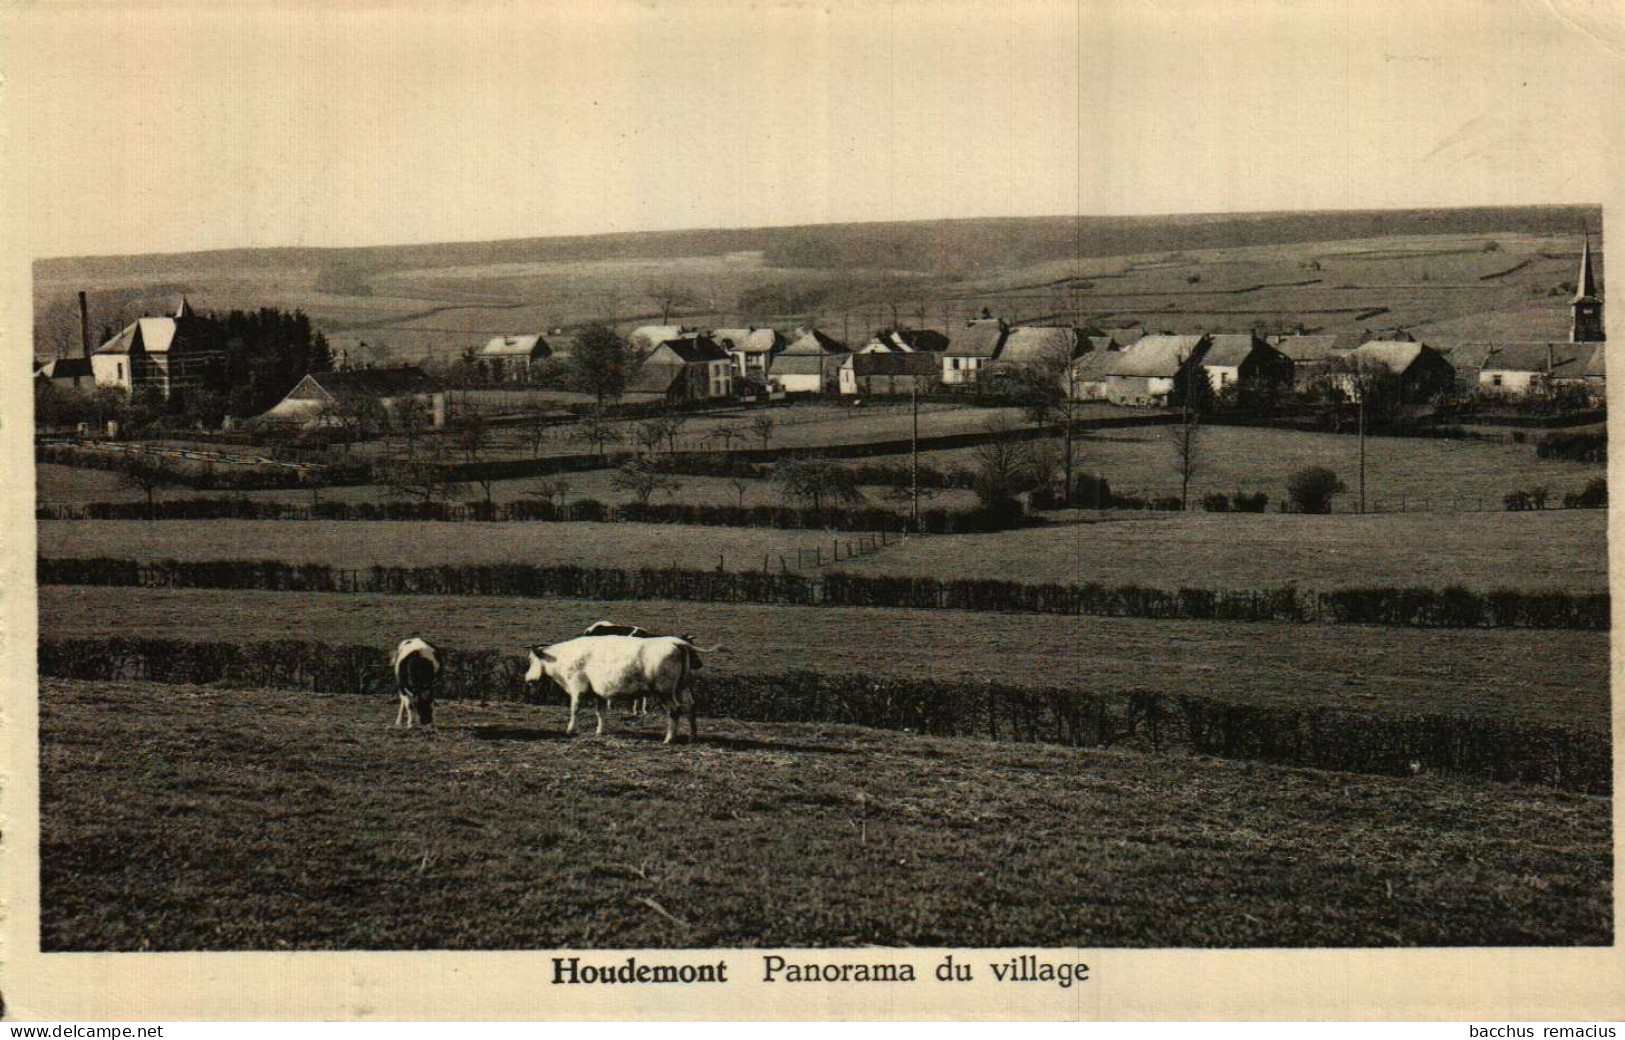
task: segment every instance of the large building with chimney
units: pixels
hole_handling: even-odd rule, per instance
[[[172,316],[138,318],[91,354],[90,361],[96,387],[116,386],[134,394],[149,389],[156,390],[165,401],[176,393],[201,386],[212,369],[223,361],[223,353],[214,339],[209,336],[185,298]]]

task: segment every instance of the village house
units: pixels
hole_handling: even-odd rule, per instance
[[[627,338],[628,343],[635,349],[643,353],[651,352],[663,343],[672,340],[693,337],[700,334],[700,330],[694,326],[674,325],[648,325],[635,328]]]
[[[928,353],[865,352],[846,356],[839,369],[839,388],[842,395],[877,396],[900,395],[931,392],[938,384],[940,370],[938,358]]]
[[[207,377],[223,360],[223,350],[205,332],[185,298],[172,316],[138,318],[93,352],[90,360],[95,385],[119,387],[133,394],[146,389],[154,389],[167,401],[174,393],[201,386]]]
[[[939,355],[948,349],[949,339],[943,333],[928,329],[885,329],[880,331],[862,348],[861,353],[930,353]]]
[[[446,417],[445,396],[432,378],[413,365],[388,368],[368,368],[308,374],[279,402],[256,419],[259,423],[305,427],[344,426],[365,410],[375,408],[383,417],[393,416],[402,403],[411,400],[424,405],[434,427],[444,426]]]
[[[1293,370],[1293,388],[1300,392],[1308,391],[1325,375],[1336,361],[1346,357],[1360,343],[1357,336],[1331,334],[1305,335],[1272,336],[1267,342],[1292,362]]]
[[[65,390],[92,390],[95,384],[90,357],[68,356],[49,360],[38,366],[34,372],[34,379],[47,381],[57,388]]]
[[[1216,334],[1210,337],[1210,344],[1198,362],[1215,395],[1231,388],[1246,388],[1251,390],[1288,389],[1294,384],[1295,366],[1289,357],[1267,344],[1255,334]]]
[[[1400,377],[1404,398],[1416,404],[1451,390],[1455,380],[1455,369],[1442,353],[1422,343],[1405,340],[1373,340],[1362,344],[1349,354],[1344,364],[1355,371],[1336,373],[1331,377],[1350,401],[1359,401],[1359,395],[1354,373],[1379,368]]]
[[[950,386],[975,384],[986,367],[999,358],[1010,329],[1002,319],[985,317],[968,321],[966,330],[955,335],[944,352],[942,362],[942,382]]]
[[[753,377],[752,383],[765,384],[771,358],[786,346],[785,338],[776,329],[748,327],[715,329],[711,336],[734,361],[736,374],[741,377]]]
[[[478,352],[477,359],[492,381],[526,383],[532,379],[540,365],[555,355],[548,342],[540,335],[493,336]]]
[[[1203,335],[1181,335],[1158,334],[1148,335],[1121,351],[1110,354],[1102,370],[1104,397],[1117,405],[1165,407],[1177,394],[1184,380],[1210,344],[1210,337]]]
[[[1068,363],[1093,346],[1084,336],[1083,330],[1068,326],[1018,326],[1009,330],[998,358],[999,367],[1043,363],[1052,363],[1058,366],[1064,361]]]
[[[771,359],[768,371],[770,382],[786,393],[832,393],[838,391],[840,366],[850,352],[843,344],[815,329],[799,329],[789,345]]]
[[[639,370],[626,386],[623,397],[631,401],[657,399],[673,402],[693,402],[733,397],[734,390],[734,361],[710,336],[696,335],[664,340],[649,353]]]
[[[1586,371],[1599,347],[1593,344],[1558,342],[1509,342],[1484,345],[1482,360],[1477,367],[1476,388],[1485,395],[1495,397],[1520,397],[1537,396],[1564,386],[1586,388]]]
[[[1104,337],[1106,345],[1088,351],[1072,362],[1069,375],[1063,375],[1061,388],[1063,393],[1069,393],[1074,400],[1106,400],[1106,371],[1116,355],[1121,353],[1123,348],[1115,344],[1111,337]]]

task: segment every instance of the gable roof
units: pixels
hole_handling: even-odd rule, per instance
[[[46,361],[38,367],[34,373],[36,377],[51,379],[86,378],[93,375],[90,358],[79,356],[65,356]]]
[[[1077,353],[1081,338],[1078,330],[1069,326],[1023,326],[1010,329],[999,357],[1001,361],[1020,363],[1057,358],[1069,360]]]
[[[169,317],[138,318],[96,350],[96,354],[130,354],[139,347],[150,353],[167,353],[176,336],[176,319]]]
[[[628,394],[643,393],[666,395],[681,380],[685,378],[686,370],[685,366],[664,364],[644,364],[628,382],[622,393]]]
[[[890,349],[906,352],[943,352],[949,348],[949,338],[942,333],[929,329],[889,329],[878,332],[871,342],[880,344]]]
[[[1209,348],[1203,355],[1199,363],[1203,367],[1238,367],[1250,357],[1254,350],[1263,346],[1252,334],[1218,334],[1212,336]]]
[[[936,357],[929,353],[872,352],[848,355],[842,364],[842,368],[850,368],[856,377],[876,375],[899,376],[934,377],[938,370],[939,363]]]
[[[489,357],[508,357],[512,356],[525,357],[546,357],[551,353],[548,343],[539,335],[516,335],[514,336],[496,336],[489,340],[479,351],[480,356]]]
[[[1478,367],[1482,373],[1494,371],[1547,374],[1549,360],[1551,375],[1577,377],[1583,375],[1586,367],[1590,363],[1592,351],[1585,349],[1587,345],[1554,341],[1550,342],[1518,342],[1487,344],[1489,348]]]
[[[1347,336],[1331,334],[1290,335],[1273,338],[1270,345],[1296,363],[1310,363],[1327,361],[1346,355],[1358,345],[1357,341]]]
[[[1408,370],[1427,349],[1423,344],[1414,341],[1372,340],[1360,345],[1350,355],[1357,364],[1375,363],[1398,375]]]
[[[1138,342],[1118,352],[1110,352],[1104,374],[1112,376],[1150,378],[1154,377],[1171,378],[1179,374],[1185,363],[1206,345],[1208,337],[1202,336],[1156,334],[1142,337]]]
[[[951,340],[946,351],[947,355],[963,357],[998,358],[1009,333],[1007,327],[1000,320],[978,320],[970,324],[967,329],[955,335]]]
[[[351,393],[379,397],[392,397],[405,395],[434,393],[438,388],[436,382],[416,366],[399,366],[391,368],[356,369],[323,373],[313,373],[305,377],[330,396]]]
[[[640,341],[648,348],[656,347],[665,341],[695,335],[698,331],[695,327],[678,325],[647,325],[636,328],[628,337],[629,341]]]
[[[725,351],[752,354],[770,353],[784,345],[784,338],[777,330],[770,328],[733,328],[713,330],[712,337]]]
[[[670,363],[662,361],[660,356],[667,351],[675,355],[684,364],[698,364],[730,360],[729,356],[714,340],[707,336],[691,336],[663,341],[646,362],[644,367]]]
[[[800,329],[795,337],[777,357],[781,359],[787,356],[820,356],[850,353],[844,345],[816,329]]]

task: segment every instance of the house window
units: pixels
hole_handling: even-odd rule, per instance
[[[124,368],[123,363],[117,363],[117,379],[121,381],[124,379]]]
[[[1492,386],[1499,387],[1503,385],[1503,377],[1498,374],[1492,376]]]

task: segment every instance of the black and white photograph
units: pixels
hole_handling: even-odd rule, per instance
[[[11,767],[12,936],[46,973],[85,954],[537,953],[511,981],[536,1017],[567,1016],[576,990],[778,994],[804,983],[874,983],[831,998],[859,1019],[967,983],[1026,983],[1022,1015],[1073,1017],[1122,951],[1613,951],[1616,939],[1609,557],[1608,244],[1617,216],[1625,28],[1602,3],[1323,2],[702,3],[27,6],[0,14],[11,197],[5,434],[17,444],[16,521],[7,525]],[[10,987],[12,1014],[58,1005]],[[358,997],[331,1017],[393,1016]]]

